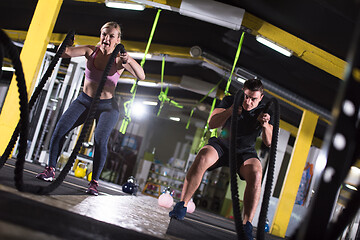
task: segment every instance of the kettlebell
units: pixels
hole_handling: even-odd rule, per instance
[[[174,201],[172,196],[170,187],[169,187],[167,188],[166,188],[162,194],[158,197],[158,205],[166,208],[170,208],[173,204]]]
[[[74,175],[79,178],[84,178],[86,175],[86,164],[82,163],[79,163],[77,167],[74,172]]]
[[[90,182],[92,179],[92,172],[90,172],[87,177],[87,180]]]
[[[136,181],[134,177],[132,175],[131,178],[130,176],[125,184],[123,184],[122,189],[123,192],[133,195],[136,195],[138,190],[138,184],[137,186]]]

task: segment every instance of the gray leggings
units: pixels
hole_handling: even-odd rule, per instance
[[[100,100],[95,114],[96,126],[94,134],[94,147],[92,180],[98,180],[106,161],[107,153],[107,145],[110,134],[118,119],[119,115],[118,105],[114,99],[107,99],[103,100]],[[69,107],[61,117],[56,126],[52,136],[50,144],[49,163],[49,167],[55,167],[66,136],[71,130],[85,122],[93,98],[90,97],[82,92],[79,96]]]

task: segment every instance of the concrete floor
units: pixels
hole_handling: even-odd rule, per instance
[[[139,193],[135,196],[122,192],[121,186],[103,181],[99,183],[100,196],[91,196],[84,193],[88,183],[85,179],[81,179],[68,175],[59,188],[49,195],[37,195],[29,193],[19,192],[14,186],[13,180],[14,160],[9,160],[0,171],[0,239],[45,239],[49,240],[56,239],[98,239],[101,235],[100,239],[194,239],[191,234],[185,238],[169,234],[174,232],[180,225],[172,224],[171,230],[169,227],[170,219],[168,215],[169,209],[158,206],[156,198]],[[210,239],[225,239],[219,236],[227,235],[226,239],[237,239],[233,221],[219,216],[202,211],[198,209],[187,219],[191,220],[189,226],[184,226],[191,231],[196,232],[199,227],[205,227],[213,232]],[[29,181],[37,185],[44,185],[49,184],[34,178],[37,172],[42,171],[43,167],[25,162],[24,171],[24,182]],[[198,233],[195,239],[209,239],[205,232],[209,233],[208,229]],[[73,238],[70,232],[77,233],[76,225],[80,228],[78,237]],[[111,235],[106,237],[101,231],[105,228],[111,229],[106,231]],[[90,235],[81,236],[80,231],[87,231]],[[59,224],[59,230],[56,234],[57,228],[54,224]],[[57,215],[61,219],[52,221]],[[68,235],[64,234],[60,231],[69,231]],[[78,220],[77,216],[85,217]],[[281,239],[275,237],[266,239]],[[50,227],[47,232],[43,229]],[[139,233],[144,235],[138,235],[130,236]],[[29,207],[25,206],[30,203]]]
[[[28,193],[23,193],[19,192],[15,189],[6,186],[0,185],[0,190],[16,194],[22,197],[37,201],[48,205],[54,207],[92,218],[100,221],[147,234],[164,239],[171,239],[166,236],[166,232],[170,221],[168,215],[169,209],[157,206],[157,199],[155,198],[143,195],[135,196],[128,195],[118,196],[112,196],[103,194],[98,196],[80,195],[57,195],[41,196]],[[2,237],[8,227],[6,223],[0,221],[0,239],[4,239]],[[17,235],[19,231],[14,231],[12,230],[6,234],[7,237],[13,233]],[[35,239],[47,239],[48,235],[43,238],[39,236]],[[13,228],[17,227],[9,225]]]
[[[69,195],[67,190],[61,190],[64,194],[37,195],[29,193],[19,192],[16,188],[9,186],[3,185],[0,178],[0,190],[11,193],[26,199],[30,199],[53,207],[58,208],[88,217],[103,222],[111,224],[160,238],[167,239],[172,239],[165,236],[170,220],[168,216],[169,209],[158,206],[156,198],[139,194],[135,196],[123,193],[120,186],[106,182],[100,180],[100,192],[99,196],[91,196],[84,193],[87,188],[88,182],[84,179],[79,179],[69,175],[64,182],[59,188],[74,188],[81,193]],[[24,179],[28,176],[33,177],[36,184],[46,184],[34,178],[37,172],[41,171],[43,167],[33,164],[25,163]],[[12,232],[16,235],[10,238],[15,238],[19,231],[6,231],[6,229],[11,229],[17,226],[3,222],[0,223],[0,239],[9,239]],[[6,175],[10,175],[15,166],[12,161],[10,163],[6,163],[1,172]],[[40,235],[35,239],[41,239],[42,234],[37,232],[36,235]],[[6,233],[6,238],[1,237]]]

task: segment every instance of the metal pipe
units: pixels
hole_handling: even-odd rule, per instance
[[[236,67],[234,73],[233,80],[239,77],[246,79],[255,78],[259,78],[263,83],[265,88],[279,96],[297,105],[296,107],[306,109],[317,114],[321,117],[331,122],[333,118],[332,117],[331,112],[316,104],[274,83],[262,77],[257,75],[246,69],[238,67]],[[210,62],[214,63],[215,67],[220,68],[224,70],[230,71],[232,67],[231,64],[205,51],[200,51],[202,57]]]

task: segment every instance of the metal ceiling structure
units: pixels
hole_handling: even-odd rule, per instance
[[[147,75],[146,81],[160,82],[161,62],[162,55],[166,54],[165,81],[170,84],[169,97],[188,106],[181,110],[183,115],[190,115],[191,106],[201,99],[203,95],[182,87],[180,82],[184,76],[198,79],[207,84],[215,85],[222,79],[228,79],[242,32],[245,32],[241,53],[235,69],[235,75],[247,78],[256,77],[262,80],[267,90],[266,97],[275,96],[281,100],[281,120],[297,128],[304,108],[319,114],[320,120],[314,136],[322,139],[328,123],[331,121],[331,111],[346,68],[346,61],[357,15],[359,14],[359,1],[353,0],[349,1],[335,0],[328,1],[320,0],[287,1],[283,0],[224,0],[215,2],[231,8],[245,10],[240,29],[236,30],[179,14],[180,0],[137,1],[147,4],[147,8],[142,11],[135,11],[109,8],[105,6],[104,0],[64,0],[50,41],[56,44],[61,42],[68,30],[76,30],[75,44],[93,44],[97,42],[100,28],[106,21],[117,21],[122,27],[122,41],[128,51],[144,52],[158,7],[162,8],[159,20],[149,52],[155,56],[151,59],[147,59],[144,68]],[[0,27],[6,29],[14,42],[24,40],[37,3],[37,0],[13,0],[0,2]],[[256,41],[256,35],[261,35],[293,51],[292,57],[286,57]],[[138,95],[156,98],[160,88],[138,87]],[[131,87],[128,83],[118,84],[117,92],[121,95],[127,96]],[[234,79],[229,92],[233,93],[243,85]],[[191,55],[190,50],[197,45],[202,52],[198,55]],[[227,81],[223,81],[219,88],[224,91]],[[200,116],[206,119],[208,112],[203,112]],[[210,106],[211,97],[204,102]]]

